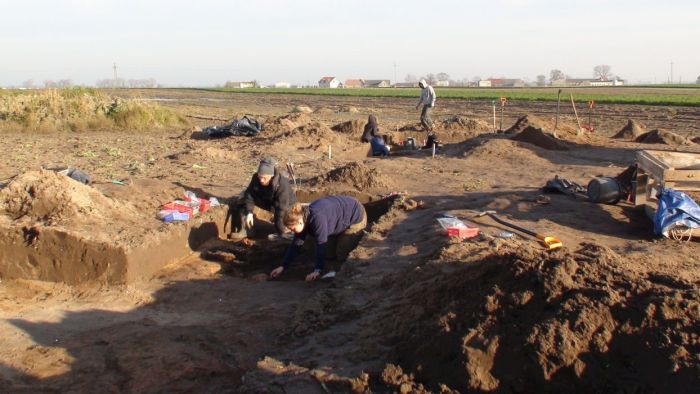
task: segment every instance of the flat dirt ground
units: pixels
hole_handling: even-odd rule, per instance
[[[223,237],[210,243],[210,250],[249,250],[247,263],[223,254],[196,252],[160,270],[153,278],[126,284],[88,283],[76,285],[20,279],[0,281],[0,392],[260,392],[283,393],[372,392],[697,392],[700,376],[700,243],[655,238],[651,220],[625,200],[615,205],[595,204],[556,193],[542,196],[541,187],[556,175],[585,186],[595,175],[616,176],[633,163],[638,149],[653,149],[700,153],[698,144],[644,144],[613,138],[632,118],[648,130],[660,128],[686,137],[700,137],[700,108],[600,105],[591,116],[594,132],[578,136],[572,109],[564,105],[556,139],[539,135],[493,133],[491,102],[439,100],[432,114],[442,146],[434,159],[424,150],[383,158],[367,157],[367,146],[358,142],[368,114],[376,114],[382,132],[399,141],[411,136],[421,143],[425,133],[415,130],[419,115],[413,99],[367,98],[222,93],[193,90],[130,90],[111,93],[155,101],[186,115],[193,127],[182,130],[143,132],[98,132],[47,134],[3,134],[0,181],[43,167],[72,166],[92,175],[95,189],[105,192],[145,179],[159,180],[138,197],[162,204],[162,184],[225,200],[243,191],[262,156],[273,155],[282,163],[294,161],[301,194],[341,194],[391,196],[346,264],[330,263],[337,277],[308,283],[302,279],[311,269],[311,258],[302,258],[278,281],[264,277],[279,262],[285,246],[258,237],[254,246],[234,244]],[[555,103],[512,102],[505,108],[503,130],[527,114],[529,124],[553,132]],[[260,136],[199,140],[198,128],[223,124],[248,113],[265,122]],[[560,238],[564,248],[547,252],[536,239],[512,230],[514,237],[503,237],[507,228],[486,217],[473,217],[487,208],[512,223]],[[449,239],[435,219],[446,212],[480,228],[482,235],[468,240]],[[136,224],[119,229],[119,237],[138,234]],[[173,226],[156,222],[155,210],[142,220],[150,226]],[[289,113],[300,105],[310,108],[310,113]],[[588,112],[579,106],[583,124],[588,125]]]

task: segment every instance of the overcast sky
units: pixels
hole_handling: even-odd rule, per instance
[[[167,86],[214,86],[228,81],[255,80],[263,82],[315,83],[323,76],[394,80],[394,62],[399,82],[408,74],[447,73],[454,79],[500,77],[533,79],[556,68],[573,77],[591,77],[594,65],[609,64],[613,73],[631,81],[666,82],[673,66],[673,80],[695,81],[700,73],[700,0],[570,1],[528,0],[416,0],[269,0],[221,1],[213,0],[102,0],[0,0],[0,85],[18,85],[31,78],[39,85],[45,80],[72,79],[74,83],[92,85],[100,79],[113,77],[112,64],[117,63],[119,77],[126,79],[154,78]]]

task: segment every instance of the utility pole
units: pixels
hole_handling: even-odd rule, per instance
[[[113,65],[114,76],[113,85],[114,88],[117,88],[117,67],[115,62]]]

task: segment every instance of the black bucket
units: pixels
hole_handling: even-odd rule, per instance
[[[587,194],[590,201],[597,203],[616,204],[621,199],[621,191],[617,180],[611,177],[596,177],[590,181],[587,187]]]

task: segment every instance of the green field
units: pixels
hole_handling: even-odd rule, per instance
[[[562,88],[562,100],[569,100],[569,94],[573,94],[577,102],[593,100],[597,103],[631,104],[677,106],[700,106],[700,85],[684,85],[680,87],[671,85],[667,87],[640,87],[636,86],[622,87],[600,87]],[[510,100],[527,101],[556,101],[559,88],[512,88],[508,89],[492,88],[436,88],[436,95],[440,98],[471,100],[496,100],[502,97],[506,97]],[[418,98],[420,94],[420,89],[395,89],[391,88],[361,89],[284,88],[222,89],[210,89],[225,92],[246,93],[317,95],[351,96],[362,97],[381,97]]]

